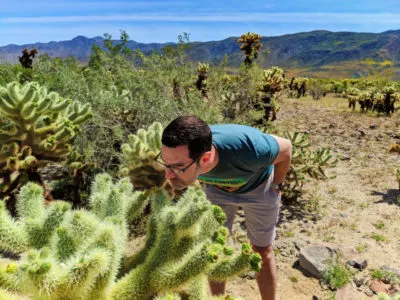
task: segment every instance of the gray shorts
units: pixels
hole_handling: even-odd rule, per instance
[[[211,185],[205,185],[204,190],[208,198],[212,203],[221,207],[225,212],[227,217],[226,226],[232,235],[232,228],[235,215],[239,207],[243,208],[245,216],[248,237],[252,245],[260,247],[265,247],[271,245],[276,235],[276,225],[278,220],[281,196],[270,188],[270,184],[273,178],[272,174],[269,179],[260,184],[256,189],[243,194],[226,192]]]

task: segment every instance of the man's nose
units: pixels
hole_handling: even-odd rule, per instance
[[[172,179],[176,177],[176,174],[168,168],[166,168],[165,171],[165,178],[168,180]]]

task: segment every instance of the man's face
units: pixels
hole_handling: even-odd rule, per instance
[[[173,188],[179,190],[183,189],[195,182],[197,178],[200,173],[200,167],[198,161],[193,161],[189,156],[188,146],[178,146],[174,148],[167,147],[162,145],[160,158],[158,159],[164,163],[164,164],[170,166],[165,169],[166,173],[166,179],[169,180]]]

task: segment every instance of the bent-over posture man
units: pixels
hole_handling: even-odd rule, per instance
[[[210,201],[222,207],[227,216],[226,225],[231,233],[235,214],[239,206],[244,209],[248,236],[254,250],[262,256],[262,267],[257,276],[257,281],[262,299],[275,299],[276,289],[276,269],[272,243],[274,239],[280,204],[280,185],[283,181],[290,165],[291,160],[292,146],[289,140],[266,134],[254,128],[247,126],[230,124],[214,125],[209,126],[202,120],[194,116],[183,116],[175,119],[165,128],[162,137],[162,149],[156,160],[166,167],[166,177],[175,189],[183,189],[197,180],[203,183],[204,189]],[[225,290],[225,282],[210,282],[210,287],[213,295],[223,294]]]

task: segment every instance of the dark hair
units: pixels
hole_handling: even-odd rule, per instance
[[[206,152],[211,150],[212,142],[212,134],[210,128],[206,122],[195,116],[180,116],[172,121],[164,130],[162,136],[162,144],[168,147],[174,148],[181,145],[188,145],[189,157],[194,160],[198,159]]]

